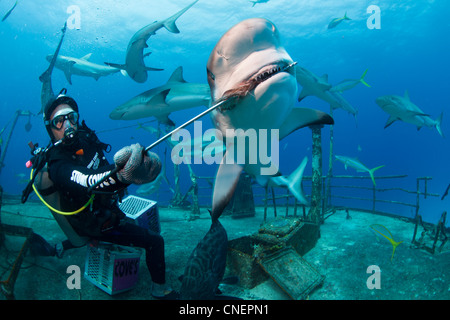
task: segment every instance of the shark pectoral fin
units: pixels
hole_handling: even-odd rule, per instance
[[[327,124],[329,125],[334,124],[333,118],[328,114],[318,110],[307,108],[294,108],[289,115],[285,121],[280,127],[279,138],[282,139],[294,131],[303,127],[318,124]]]
[[[154,117],[159,121],[159,122],[163,124],[171,127],[175,127],[175,123],[169,118],[169,114],[165,114],[163,115],[159,115]]]
[[[399,119],[393,116],[390,116],[387,121],[384,127],[384,129],[385,129],[391,125],[391,124],[397,120]]]
[[[300,102],[302,100],[306,97],[310,95],[310,93],[304,88],[303,88],[298,97],[298,101]]]
[[[64,73],[66,78],[70,85],[72,85],[71,76],[71,72],[68,70],[67,69]]]
[[[212,219],[213,221],[219,218],[226,206],[227,206],[233,195],[239,179],[241,173],[243,169],[243,167],[235,163],[229,164],[225,163],[226,156],[226,152],[224,158],[220,165],[217,173],[214,185],[213,197],[212,204]]]

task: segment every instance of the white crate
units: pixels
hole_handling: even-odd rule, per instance
[[[130,290],[136,286],[138,279],[141,251],[130,247],[121,246],[110,243],[101,242],[97,245],[89,244],[87,247],[87,254],[85,264],[85,271],[84,275],[86,279],[104,291],[111,295]]]
[[[158,233],[160,233],[161,229],[160,224],[159,213],[157,203],[158,202],[147,199],[131,195],[124,199],[119,205],[119,207],[125,214],[127,218],[131,220],[138,225]]]

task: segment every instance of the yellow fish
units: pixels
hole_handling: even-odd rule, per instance
[[[373,230],[381,235],[389,241],[393,246],[393,250],[391,258],[391,262],[392,261],[396,249],[398,245],[399,245],[404,241],[397,242],[394,240],[392,235],[388,229],[384,226],[379,224],[372,224],[374,225],[370,225],[370,226]],[[390,236],[390,237],[384,234],[375,228],[375,226],[384,228]]]

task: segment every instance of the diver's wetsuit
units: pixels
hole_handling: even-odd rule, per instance
[[[69,222],[77,233],[81,236],[88,236],[93,239],[109,242],[121,245],[140,247],[146,249],[146,263],[154,282],[161,284],[165,283],[165,269],[164,240],[160,234],[122,220],[125,215],[117,206],[117,200],[118,196],[110,193],[124,189],[127,185],[118,180],[117,175],[113,176],[97,187],[96,191],[106,192],[110,194],[96,194],[93,204],[78,214],[66,216]],[[48,159],[48,166],[49,176],[61,198],[61,211],[69,212],[77,210],[89,200],[87,189],[114,168],[114,165],[110,165],[104,156],[103,152],[107,146],[99,141],[93,132],[84,126],[79,131],[73,143],[69,146],[61,144],[49,150]]]

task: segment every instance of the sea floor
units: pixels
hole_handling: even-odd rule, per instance
[[[324,277],[323,283],[305,297],[310,300],[394,300],[429,299],[446,300],[450,299],[450,243],[446,244],[441,252],[433,254],[410,245],[415,225],[405,220],[363,212],[338,210],[326,219],[320,230],[321,236],[315,247],[302,257]],[[73,272],[67,272],[69,266],[76,265],[84,273],[87,247],[82,247],[65,252],[63,258],[35,256],[28,254],[23,262],[14,287],[14,295],[17,300],[132,300],[153,299],[150,293],[152,282],[142,254],[137,285],[131,290],[111,296],[95,286],[81,275],[80,289],[69,289],[66,283]],[[209,212],[202,208],[200,218],[192,221],[186,219],[189,212],[179,209],[159,208],[162,233],[165,240],[167,275],[168,280],[174,289],[178,289],[182,286],[178,279],[183,273],[188,258],[192,250],[209,229],[210,223]],[[53,244],[66,238],[48,210],[41,203],[30,201],[23,205],[17,200],[4,200],[1,210],[1,220],[3,224],[27,226]],[[236,284],[225,284],[220,287],[224,294],[238,297],[248,300],[287,300],[291,299],[273,279],[269,278],[253,288],[246,289]],[[221,221],[227,231],[230,240],[257,233],[263,221],[263,208],[257,207],[255,217],[235,219],[230,216],[221,216]],[[6,280],[25,238],[7,235],[0,249],[0,281]],[[393,247],[388,240],[375,232],[369,227],[374,224],[382,225],[389,230],[396,242],[403,241],[397,248],[391,261]],[[367,268],[374,265],[378,267],[377,279],[373,280],[375,273]],[[379,288],[368,289],[368,283],[379,284]],[[273,218],[273,212],[269,211],[268,217]],[[0,301],[5,298],[0,292]]]

